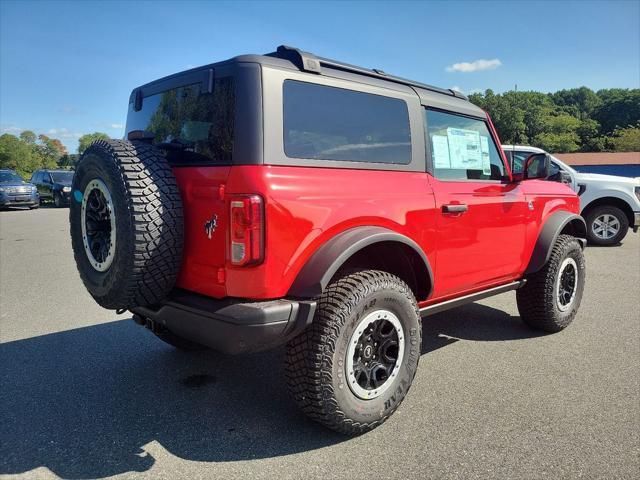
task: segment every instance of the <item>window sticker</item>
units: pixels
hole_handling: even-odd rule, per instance
[[[447,136],[441,135],[432,135],[432,143],[433,149],[432,154],[433,156],[434,168],[451,168],[450,163],[450,158],[448,140]]]
[[[491,163],[489,149],[489,137],[482,135],[484,136],[480,136],[480,144],[482,159],[482,169],[484,175],[491,175]]]
[[[447,130],[447,135],[450,154],[451,169],[465,169],[478,170],[482,169],[482,159],[480,143],[480,135],[478,131],[455,128],[448,127]]]

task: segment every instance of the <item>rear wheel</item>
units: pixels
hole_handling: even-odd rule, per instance
[[[619,208],[612,206],[605,205],[593,208],[586,216],[587,230],[587,237],[589,242],[596,245],[608,246],[620,243],[627,233],[629,226],[629,221],[625,213]]]
[[[379,271],[364,271],[345,276],[333,282],[320,299],[313,324],[302,334],[290,342],[287,349],[286,371],[289,389],[297,404],[309,417],[330,428],[345,434],[358,434],[371,430],[386,421],[406,396],[417,370],[421,346],[421,323],[416,301],[409,287],[400,279],[388,273]]]
[[[77,267],[87,290],[102,307],[110,309],[126,309],[154,304],[165,298],[174,285],[181,263],[183,243],[183,215],[179,190],[171,169],[162,152],[147,144],[116,140],[102,140],[93,143],[84,153],[78,165],[73,181],[70,217],[72,244]]]
[[[577,313],[582,297],[585,281],[585,262],[581,245],[574,237],[567,235],[560,235],[553,247],[550,258],[543,268],[539,271],[527,276],[527,283],[521,288],[516,291],[517,306],[522,320],[534,328],[549,332],[557,332],[567,327],[572,321]]]

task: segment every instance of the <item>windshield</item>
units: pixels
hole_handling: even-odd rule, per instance
[[[50,174],[54,183],[66,183],[70,184],[72,182],[73,178],[74,172],[70,171],[66,172],[50,172]]]
[[[20,176],[13,172],[9,172],[5,171],[4,172],[0,172],[0,183],[24,183],[24,181]]]
[[[556,162],[559,167],[563,170],[565,170],[571,173],[577,173],[576,170],[571,167],[555,157],[551,155],[551,159],[555,162]]]

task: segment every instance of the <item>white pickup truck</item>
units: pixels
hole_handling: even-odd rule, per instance
[[[551,156],[551,162],[548,180],[568,183],[580,195],[581,213],[587,224],[587,235],[589,243],[599,245],[612,245],[619,244],[631,227],[635,233],[640,226],[640,177],[631,178],[609,175],[582,173],[578,172],[555,157]],[[529,146],[509,145],[502,146],[515,174],[521,172],[526,158],[534,153],[547,153],[541,149]]]

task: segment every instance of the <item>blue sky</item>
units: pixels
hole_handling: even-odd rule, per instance
[[[444,87],[456,87],[467,93],[488,88],[500,92],[512,89],[550,91],[585,85],[594,89],[617,87],[640,88],[640,1],[573,2],[553,1],[473,2],[170,2],[67,2],[47,1],[37,2],[0,0],[0,133],[30,129],[59,139],[74,153],[79,135],[101,130],[114,137],[122,137],[129,94],[133,87],[168,74],[240,54],[272,52],[278,44],[292,45],[311,52]]]

